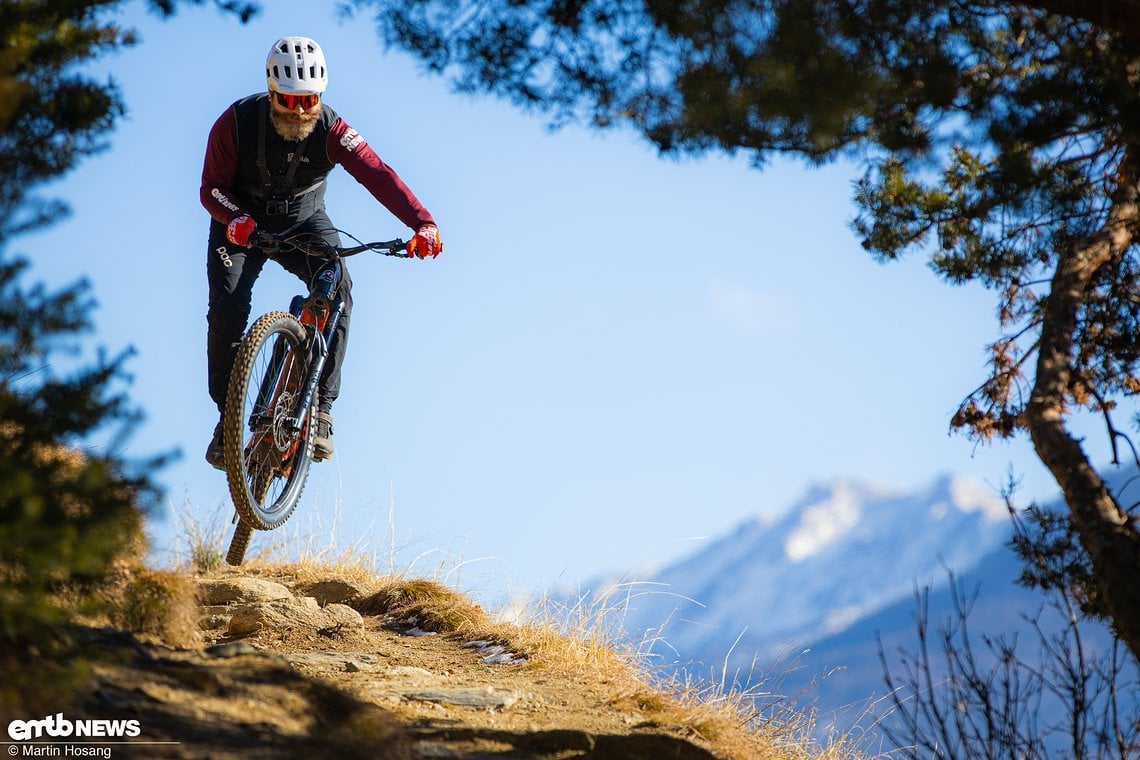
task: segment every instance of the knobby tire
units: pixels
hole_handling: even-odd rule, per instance
[[[290,400],[303,387],[308,361],[305,330],[295,317],[287,312],[276,311],[267,313],[254,322],[239,346],[227,392],[226,410],[223,419],[223,445],[230,493],[240,518],[230,554],[242,561],[235,550],[239,547],[244,555],[239,536],[243,529],[272,530],[287,521],[297,505],[306,481],[313,451],[313,413],[307,409],[300,431],[289,430],[283,420],[291,409]],[[267,407],[255,410],[259,396],[270,402]],[[261,424],[251,423],[260,418]]]
[[[227,563],[232,566],[240,566],[243,561],[251,539],[253,530],[245,521],[239,519],[232,537],[226,559]]]

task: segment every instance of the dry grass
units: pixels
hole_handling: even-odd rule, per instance
[[[415,617],[420,628],[429,631],[475,637],[482,635],[491,628],[490,618],[483,609],[466,597],[434,581],[419,579],[406,579],[390,577],[381,581],[381,587],[373,594],[360,602],[357,610],[367,614],[386,613],[404,617]]]
[[[326,517],[323,510],[306,510],[276,531],[254,531],[250,548],[239,571],[259,573],[270,567],[288,576],[289,571],[312,575],[305,567],[317,568],[316,574],[331,574],[363,580],[377,577],[382,557],[367,548],[375,543],[370,535],[358,536],[355,543],[345,548],[340,541],[342,516],[338,506],[330,517]],[[166,552],[175,559],[174,567],[196,575],[207,575],[231,570],[225,559],[234,530],[234,512],[231,506],[223,505],[203,516],[197,513],[188,505],[176,506],[172,502],[169,506],[178,526],[176,541]]]
[[[196,597],[197,586],[192,578],[183,573],[158,570],[140,569],[133,573],[118,602],[110,608],[110,621],[118,627],[129,631],[154,635],[166,644],[175,647],[189,646],[195,642],[199,613]]]
[[[813,739],[814,715],[791,704],[777,705],[770,713],[760,710],[752,692],[725,689],[719,685],[687,683],[655,677],[646,653],[653,638],[632,646],[617,623],[621,617],[610,606],[612,598],[583,607],[581,603],[568,618],[565,610],[556,605],[541,604],[524,623],[499,624],[497,634],[531,662],[531,666],[550,670],[571,679],[587,678],[604,685],[611,695],[608,701],[615,709],[632,709],[641,714],[646,725],[663,728],[703,743],[718,756],[735,760],[856,760],[864,755],[849,741],[839,738],[824,749]]]
[[[229,538],[232,533],[232,524],[217,510],[203,522],[184,504],[180,509],[172,505],[171,509],[180,527],[181,540],[177,545],[183,555],[180,559],[179,566],[195,574],[205,574],[218,571],[225,565],[225,554]]]
[[[197,585],[193,577],[184,572],[149,569],[142,564],[141,551],[137,555],[121,557],[115,561],[104,578],[96,584],[63,586],[53,593],[54,603],[69,611],[77,623],[96,627],[110,625],[135,633],[147,634],[172,647],[186,647],[194,645],[198,639],[199,606],[196,596]]]
[[[599,684],[609,695],[608,702],[614,709],[636,711],[645,726],[657,727],[697,741],[725,760],[854,760],[865,756],[841,736],[824,748],[813,739],[814,716],[788,702],[767,705],[769,710],[761,711],[753,693],[655,679],[642,653],[646,648],[624,645],[607,609],[601,604],[588,616],[579,617],[568,631],[565,616],[545,609],[520,622],[498,622],[463,594],[435,581],[369,573],[366,566],[348,563],[353,580],[375,590],[351,603],[364,614],[388,614],[402,618],[415,617],[420,628],[466,640],[485,639],[505,643],[513,652],[526,658],[526,667],[558,675],[574,682]],[[258,573],[303,586],[344,577],[338,573],[311,563],[291,563],[287,565],[263,565]]]
[[[358,585],[363,591],[348,603],[364,614],[416,618],[417,625],[426,630],[464,640],[485,639],[503,643],[513,652],[526,658],[526,666],[581,683],[597,684],[609,695],[607,701],[614,709],[637,712],[644,726],[658,727],[700,743],[724,760],[860,760],[868,756],[846,737],[835,737],[823,748],[815,739],[815,715],[790,700],[760,700],[755,691],[742,691],[715,684],[678,682],[657,677],[647,655],[654,640],[651,633],[639,646],[630,644],[620,625],[624,594],[580,604],[569,610],[549,604],[534,605],[525,618],[511,622],[497,620],[468,597],[437,579],[451,577],[450,572],[438,571],[436,580],[409,577],[409,573],[382,573],[378,568],[391,566],[391,557],[383,558],[362,549],[363,542],[336,553],[328,548],[336,541],[315,541],[312,533],[300,534],[295,525],[291,536],[254,534],[265,541],[239,570],[196,563],[193,571],[210,574],[238,572],[274,579],[296,590],[310,589],[327,581],[345,581]],[[229,530],[206,543],[221,557],[229,538]],[[324,526],[330,538],[337,532],[334,526]],[[212,549],[190,553],[213,557]],[[209,532],[187,533],[201,538]]]

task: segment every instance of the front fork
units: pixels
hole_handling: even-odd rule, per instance
[[[317,389],[323,368],[328,356],[330,343],[336,327],[344,312],[345,302],[338,298],[328,305],[328,315],[323,328],[319,327],[320,321],[317,309],[321,308],[302,296],[294,296],[289,311],[296,316],[311,336],[309,361],[310,369],[306,374],[306,383],[297,401],[290,422],[300,431],[317,397]]]

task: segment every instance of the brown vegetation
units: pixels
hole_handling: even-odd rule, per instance
[[[714,758],[745,760],[856,757],[854,750],[813,747],[808,716],[781,715],[779,722],[746,712],[744,700],[677,692],[651,684],[634,657],[599,635],[565,635],[553,620],[533,619],[525,623],[499,622],[464,595],[432,580],[373,574],[360,565],[332,572],[311,563],[271,564],[254,562],[248,568],[200,574],[153,570],[123,562],[100,591],[106,605],[100,616],[87,616],[76,634],[90,656],[86,681],[64,711],[75,716],[139,719],[146,740],[180,742],[162,751],[169,757],[270,757],[290,748],[335,748],[340,757],[461,757],[480,752],[539,758]],[[230,621],[260,613],[275,624],[238,627]]]

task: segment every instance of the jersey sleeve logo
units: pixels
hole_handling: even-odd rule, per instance
[[[219,189],[215,187],[211,191],[211,196],[216,200],[224,207],[228,210],[236,212],[240,210],[239,206],[232,201],[222,193]]]
[[[350,127],[340,139],[340,144],[351,152],[355,152],[358,147],[363,143],[363,138],[356,130]]]

